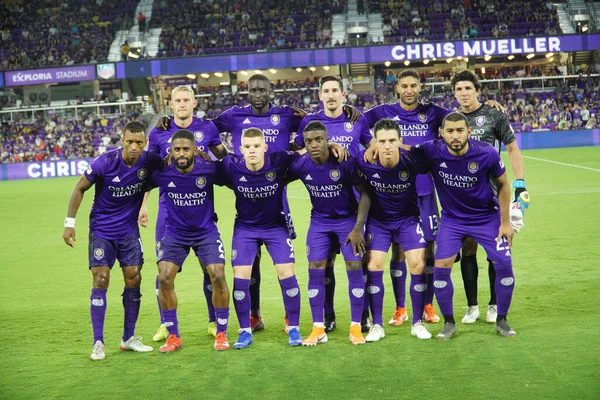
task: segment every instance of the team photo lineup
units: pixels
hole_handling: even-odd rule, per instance
[[[119,261],[125,284],[123,293],[124,323],[120,350],[139,352],[154,351],[135,334],[141,299],[140,286],[142,264],[157,261],[156,288],[158,329],[153,338],[162,353],[171,353],[182,347],[186,329],[180,337],[175,279],[192,249],[204,273],[202,285],[208,312],[207,332],[214,337],[214,350],[229,350],[228,324],[234,312],[240,327],[232,348],[247,349],[255,340],[253,333],[266,328],[260,310],[260,274],[272,274],[265,251],[272,257],[283,300],[285,320],[280,322],[289,346],[315,346],[327,342],[329,331],[347,329],[350,344],[376,343],[395,331],[391,327],[410,323],[410,334],[417,339],[451,339],[460,329],[454,316],[454,285],[450,275],[454,263],[460,264],[468,308],[460,323],[469,324],[479,320],[477,247],[481,245],[487,254],[490,297],[484,317],[501,337],[511,337],[517,334],[507,320],[515,283],[512,262],[513,235],[524,227],[523,216],[530,202],[525,182],[522,156],[503,107],[495,101],[479,103],[481,84],[475,74],[467,69],[456,73],[450,83],[460,107],[457,112],[420,100],[421,80],[416,70],[403,69],[396,78],[397,102],[376,106],[363,113],[345,103],[346,93],[342,79],[329,74],[320,78],[318,91],[324,109],[308,114],[300,108],[273,105],[271,81],[259,73],[248,78],[248,106],[230,108],[212,120],[193,116],[197,102],[194,90],[185,85],[173,88],[169,105],[174,115],[162,117],[151,131],[139,121],[129,122],[123,129],[120,148],[106,152],[93,161],[75,186],[69,202],[63,237],[66,245],[75,246],[75,218],[86,191],[94,185],[94,201],[90,212],[89,267],[94,279],[89,303],[93,335],[92,361],[105,359],[104,326],[111,269]],[[214,202],[214,186],[228,187],[235,197],[235,218],[230,261],[226,259]],[[333,265],[338,254],[345,260],[351,320],[337,319],[334,306],[335,276]],[[310,216],[291,214],[287,198],[287,184],[299,180],[305,187],[312,206]],[[157,200],[155,256],[143,250],[138,226],[147,227],[151,218],[145,204]],[[293,240],[306,241],[309,282],[298,282],[294,271],[307,262],[295,258]],[[306,295],[312,318],[312,327],[300,329],[300,303]],[[388,323],[384,323],[384,289],[394,294],[396,307]],[[296,236],[293,220],[311,218],[306,238]],[[510,182],[499,153],[502,143],[506,148],[515,181]],[[219,134],[231,134],[233,153],[227,150]],[[233,283],[224,277],[229,261],[233,269]],[[407,283],[412,308],[406,310]],[[390,283],[384,283],[384,271],[389,270]],[[185,266],[196,267],[191,258]],[[385,264],[391,248],[391,261]]]

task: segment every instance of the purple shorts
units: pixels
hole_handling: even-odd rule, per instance
[[[420,211],[421,224],[423,231],[423,236],[427,242],[435,241],[439,225],[439,215],[437,202],[437,198],[435,192],[422,196],[418,196],[417,201]]]
[[[315,262],[327,260],[332,248],[337,243],[345,260],[348,261],[356,261],[362,259],[360,255],[353,254],[352,243],[344,244],[347,237],[354,227],[356,223],[356,217],[340,219],[333,219],[317,218],[311,217],[306,241],[307,257],[309,262]]]
[[[369,217],[366,227],[366,236],[367,250],[373,250],[385,252],[389,250],[391,243],[396,243],[400,244],[403,250],[407,251],[415,249],[421,249],[426,247],[426,242],[423,235],[418,217],[411,217],[400,220],[383,223]]]
[[[225,264],[224,245],[217,230],[208,233],[202,238],[194,240],[187,240],[177,239],[171,236],[165,236],[156,244],[157,258],[157,262],[167,261],[179,266],[181,272],[183,264],[189,253],[190,248],[193,250],[202,265],[207,266],[213,264]]]
[[[485,249],[488,259],[494,262],[511,262],[511,251],[505,239],[498,243],[496,241],[500,224],[500,218],[495,218],[491,221],[475,224],[442,216],[436,242],[435,259],[444,259],[455,256],[459,251],[466,237],[471,237],[480,245]]]
[[[270,228],[253,228],[237,224],[234,228],[232,243],[232,263],[233,267],[240,266],[252,266],[261,243],[265,245],[275,264],[286,264],[295,262],[294,250],[292,242],[286,226],[278,226]]]
[[[109,240],[98,237],[90,230],[89,237],[89,245],[88,249],[89,267],[105,266],[112,267],[118,259],[121,267],[143,265],[143,248],[140,236],[139,231],[135,231],[121,239],[115,240]]]

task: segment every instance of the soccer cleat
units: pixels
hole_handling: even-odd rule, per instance
[[[404,321],[408,320],[408,318],[405,307],[397,307],[394,313],[392,318],[388,323],[389,325],[394,326],[402,325]]]
[[[216,322],[214,321],[212,321],[208,323],[207,334],[210,336],[216,337],[217,335]]]
[[[361,331],[364,332],[370,332],[371,326],[371,324],[369,318],[369,312],[367,311],[363,311],[361,318]]]
[[[497,318],[497,305],[493,304],[495,305],[488,305],[488,310],[486,316],[486,322],[491,323],[495,323]]]
[[[225,332],[219,332],[216,336],[213,348],[218,351],[223,351],[229,349],[230,346],[228,340],[227,336]]]
[[[253,342],[253,338],[252,334],[245,331],[242,331],[237,341],[234,343],[233,348],[236,349],[245,349],[249,347]]]
[[[142,338],[140,337],[131,336],[127,341],[122,341],[120,346],[120,350],[123,351],[148,352],[154,351],[152,347],[144,345],[141,341]]]
[[[419,339],[431,339],[432,335],[429,331],[427,325],[420,321],[416,323],[411,327],[411,336],[415,336]]]
[[[261,316],[257,317],[255,317],[251,316],[250,318],[251,328],[252,332],[263,330],[264,330],[264,322]]]
[[[465,315],[461,320],[463,324],[468,324],[475,323],[477,319],[478,319],[480,315],[478,305],[474,305],[476,306],[469,306],[467,311]]]
[[[165,324],[161,324],[156,333],[153,337],[153,341],[158,342],[160,342],[166,340],[169,335],[167,328]]]
[[[497,322],[496,321],[496,325],[495,330],[503,336],[506,337],[511,337],[516,336],[516,332],[509,326],[506,320],[502,320]]]
[[[289,337],[288,344],[290,346],[298,346],[302,345],[303,342],[297,327],[296,328],[289,329],[289,334],[288,332]]]
[[[305,339],[302,343],[303,346],[315,346],[319,343],[326,343],[328,340],[328,338],[324,328],[323,327],[319,327],[313,326],[312,332],[311,333],[308,338]]]
[[[456,327],[455,323],[448,323],[448,322],[444,324],[443,328],[439,334],[437,335],[437,339],[442,340],[448,340],[453,337],[456,332]]]
[[[162,353],[171,353],[178,349],[182,347],[182,343],[181,339],[174,334],[170,334],[166,340],[165,344],[158,349]]]
[[[350,330],[349,338],[352,343],[352,344],[357,345],[363,344],[367,342],[362,334],[361,327],[360,325],[351,325]]]
[[[289,334],[289,321],[287,317],[285,317],[284,322],[284,332],[287,334]]]
[[[325,313],[324,318],[324,331],[327,333],[332,332],[336,327],[336,318],[335,313]]]
[[[99,340],[94,343],[93,347],[93,351],[91,355],[90,354],[90,359],[96,361],[103,360],[105,357],[105,350],[104,343],[103,343]]]
[[[425,305],[423,314],[422,318],[427,322],[432,323],[436,323],[440,321],[440,319],[438,315],[437,316],[433,307],[432,304],[428,304],[426,305]]]
[[[377,324],[374,324],[370,329],[369,334],[365,337],[366,342],[376,342],[385,337],[385,333],[381,325]]]

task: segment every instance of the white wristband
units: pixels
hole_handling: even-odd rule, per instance
[[[74,228],[75,226],[75,218],[66,217],[64,223],[64,227],[67,228]]]

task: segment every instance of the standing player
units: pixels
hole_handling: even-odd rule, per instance
[[[219,132],[211,121],[194,117],[193,111],[197,104],[193,90],[186,86],[178,86],[172,90],[169,104],[174,113],[174,118],[169,121],[166,131],[155,127],[151,131],[148,138],[148,151],[160,154],[164,159],[169,153],[171,148],[172,134],[181,129],[186,129],[192,132],[199,151],[207,152],[209,148],[216,158],[222,158],[227,152],[220,139]],[[211,300],[212,296],[212,287],[209,275],[204,266],[202,266],[204,274],[203,289],[207,304],[209,325],[208,326],[208,334],[216,337],[216,326],[214,308]],[[164,197],[163,189],[159,187],[159,205],[155,231],[155,242],[158,243],[164,235],[166,220],[166,203]],[[164,341],[169,335],[164,320],[160,303],[158,291],[158,274],[156,280],[156,291],[161,324],[153,338],[154,341]],[[140,211],[139,224],[145,227],[148,223],[148,213],[145,204],[149,194],[144,197],[144,203]]]
[[[367,148],[372,144],[373,138],[369,131],[365,118],[361,115],[356,122],[352,123],[349,118],[344,112],[343,103],[346,96],[341,78],[329,75],[319,78],[319,98],[323,103],[324,109],[312,114],[308,114],[302,121],[298,129],[298,134],[295,140],[299,148],[304,146],[304,140],[303,133],[307,125],[313,121],[320,121],[327,129],[328,136],[331,143],[336,143],[347,149],[354,158],[361,152],[361,145]],[[329,332],[335,329],[336,323],[334,304],[335,280],[334,267],[336,254],[340,251],[335,245],[328,257],[325,272],[325,331]],[[367,308],[360,319],[364,330],[368,332],[368,302],[364,301]],[[366,272],[366,265],[363,266]]]
[[[412,325],[411,334],[420,339],[431,339],[427,326],[420,321],[424,310],[427,283],[425,274],[426,244],[419,219],[420,211],[417,204],[417,195],[415,184],[418,175],[428,172],[425,162],[418,162],[405,151],[398,148],[402,141],[400,128],[395,120],[385,118],[378,121],[374,128],[375,142],[378,152],[378,161],[376,165],[366,162],[362,155],[358,157],[358,161],[374,193],[372,197],[373,204],[370,208],[366,228],[367,248],[369,256],[367,288],[373,316],[373,325],[366,338],[366,342],[375,342],[385,337],[382,320],[384,294],[383,275],[385,260],[391,243],[399,244],[404,251],[411,275],[410,293],[412,304]]]
[[[234,303],[241,330],[239,338],[233,346],[237,349],[244,349],[253,343],[250,315],[250,295],[249,290],[252,266],[260,245],[264,243],[275,265],[284,301],[284,306],[289,323],[288,330],[289,337],[288,344],[294,346],[301,345],[302,341],[299,332],[300,300],[300,291],[294,271],[294,250],[283,213],[283,180],[289,166],[298,155],[292,152],[275,152],[265,156],[268,146],[265,142],[265,137],[261,129],[249,128],[242,134],[240,150],[244,157],[228,156],[221,161],[221,167],[236,197],[236,215],[232,243],[232,264],[234,268]]]
[[[468,138],[472,131],[465,116],[459,113],[451,113],[443,120],[441,133],[444,140],[438,139],[424,143],[413,148],[411,153],[424,156],[432,173],[442,208],[442,216],[436,242],[434,281],[435,294],[445,321],[442,331],[437,335],[437,339],[450,339],[456,331],[453,309],[453,298],[454,290],[451,278],[451,268],[465,238],[471,237],[484,248],[496,271],[495,287],[498,299],[498,311],[495,330],[504,336],[513,336],[517,334],[509,326],[506,319],[510,305],[514,288],[514,276],[512,267],[511,250],[513,234],[509,216],[510,191],[505,169],[499,154],[490,144]],[[494,195],[494,188],[490,179],[495,185],[498,195]]]
[[[290,169],[290,181],[300,178],[308,190],[312,205],[311,219],[306,241],[309,266],[308,296],[313,320],[313,328],[309,337],[304,341],[302,345],[311,346],[328,341],[324,326],[324,314],[325,268],[331,247],[331,240],[337,241],[345,260],[348,278],[351,315],[350,339],[353,344],[361,344],[365,343],[360,324],[363,307],[365,287],[362,271],[362,258],[365,252],[365,244],[362,232],[370,204],[370,199],[367,193],[368,187],[355,159],[351,158],[339,164],[329,152],[327,128],[320,121],[313,121],[306,126],[303,133],[307,153],[293,163]],[[357,205],[353,188],[360,192],[360,199]]]
[[[93,351],[90,357],[93,361],[105,359],[104,325],[107,302],[106,296],[110,279],[110,271],[118,258],[123,273],[125,284],[123,295],[124,319],[124,330],[120,350],[151,352],[153,347],[143,345],[139,337],[133,336],[139,313],[141,296],[140,289],[143,252],[137,221],[139,210],[143,199],[148,177],[163,162],[159,156],[143,151],[146,144],[145,126],[139,122],[133,121],[126,124],[122,138],[123,147],[106,153],[94,160],[77,184],[70,198],[63,236],[65,243],[73,248],[75,244],[75,218],[85,192],[95,184],[95,193],[90,215],[89,247],[89,265],[93,278],[93,286],[90,299],[90,311],[94,337]]]
[[[176,132],[171,139],[170,164],[152,175],[152,184],[162,189],[163,200],[166,211],[166,223],[163,236],[157,243],[157,249],[159,288],[159,299],[165,324],[169,335],[164,345],[160,347],[160,352],[171,353],[182,346],[178,325],[177,311],[178,301],[174,289],[174,280],[184,263],[191,247],[209,275],[209,279],[212,284],[212,299],[216,321],[216,335],[214,350],[227,350],[229,345],[226,333],[229,314],[229,293],[224,271],[224,254],[223,245],[214,218],[214,198],[213,185],[218,178],[216,165],[196,155],[196,137],[191,131],[183,129]]]
[[[401,129],[403,142],[407,145],[416,145],[438,137],[439,128],[443,119],[450,111],[431,103],[419,103],[419,96],[421,89],[420,76],[411,68],[398,73],[396,89],[400,99],[399,103],[380,105],[363,113],[371,129],[381,118],[390,118],[398,123]],[[424,237],[428,244],[426,264],[426,270],[428,287],[427,292],[425,310],[422,317],[425,321],[434,323],[440,321],[432,306],[433,296],[433,248],[439,222],[439,215],[434,185],[431,175],[420,174],[416,179],[417,199],[420,211],[420,216]],[[393,242],[392,247],[392,257],[390,263],[390,273],[396,301],[396,310],[388,325],[394,326],[400,325],[408,319],[405,306],[406,292],[406,278],[407,272],[405,258],[400,247]]]
[[[487,105],[482,104],[478,101],[481,85],[476,75],[472,71],[464,70],[454,75],[451,81],[455,96],[460,105],[460,110],[466,117],[473,132],[471,138],[489,143],[500,153],[501,142],[505,145],[510,159],[512,170],[516,180],[512,183],[515,193],[514,201],[520,204],[523,212],[529,204],[529,196],[525,186],[523,160],[513,131],[505,114]],[[468,305],[468,311],[462,319],[462,323],[474,323],[479,317],[479,310],[477,296],[477,290],[478,268],[476,255],[477,249],[477,242],[469,238],[463,243],[461,262],[461,269]],[[492,260],[489,260],[488,270],[490,287],[490,299],[486,317],[486,321],[492,323],[496,321],[497,307],[495,284],[496,269]]]

